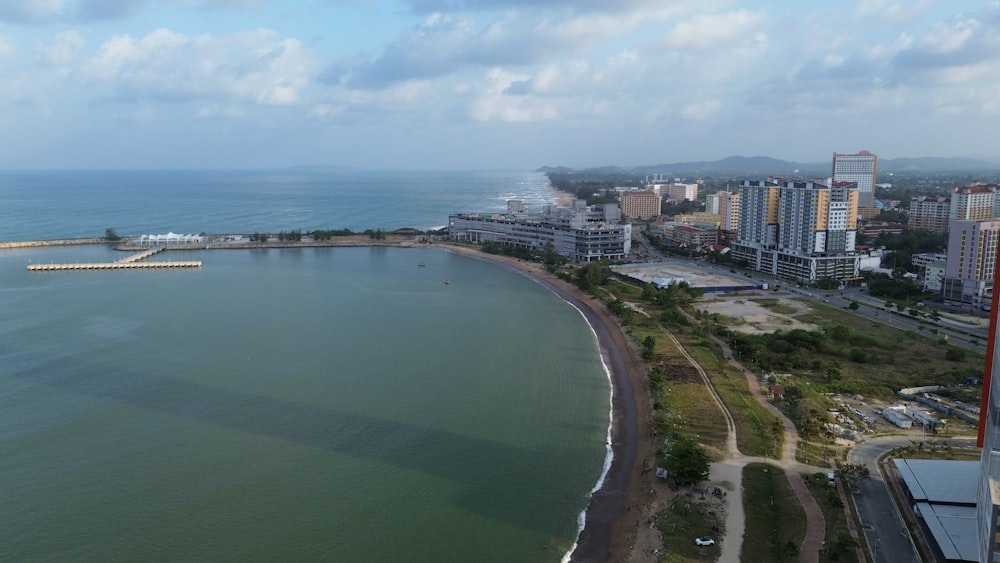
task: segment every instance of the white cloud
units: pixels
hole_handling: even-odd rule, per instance
[[[40,47],[37,52],[37,60],[41,63],[48,66],[64,66],[70,63],[79,51],[84,46],[84,39],[78,32],[69,30],[58,33],[52,41]]]
[[[878,18],[894,24],[899,24],[913,22],[923,15],[931,5],[930,0],[910,1],[905,3],[891,0],[861,0],[855,10],[855,14],[860,18],[866,19],[871,18]]]
[[[956,22],[952,24],[938,24],[934,26],[921,38],[919,47],[929,53],[938,54],[946,54],[955,52],[965,47],[980,26],[978,21],[970,19]]]
[[[240,119],[245,118],[247,114],[243,108],[232,106],[203,106],[197,110],[195,117],[202,120],[217,119]]]
[[[716,99],[710,99],[706,100],[701,100],[688,104],[682,108],[681,115],[684,119],[699,121],[706,120],[714,116],[722,106],[721,102]]]
[[[505,93],[513,83],[524,81],[526,76],[507,72],[500,69],[493,69],[487,75],[487,85],[483,94],[474,103],[471,110],[471,117],[478,121],[497,121],[517,123],[526,123],[538,121],[549,121],[557,118],[559,113],[552,102],[531,96],[519,95],[509,95]]]
[[[9,43],[4,37],[0,37],[0,58],[4,57],[16,51],[14,46]]]
[[[746,10],[739,10],[734,12],[699,14],[677,24],[665,35],[663,43],[666,48],[674,50],[723,50],[733,43],[742,43],[745,36],[760,34],[765,30],[766,18],[763,13]]]
[[[281,37],[270,29],[220,36],[206,35],[188,36],[161,28],[139,39],[126,35],[115,36],[102,44],[95,55],[83,65],[82,71],[91,81],[112,84],[120,96],[131,98],[145,98],[180,101],[204,98],[233,98],[252,101],[261,105],[290,105],[298,102],[302,92],[308,85],[315,66],[314,56],[299,40]]]

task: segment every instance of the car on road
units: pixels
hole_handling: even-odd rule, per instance
[[[710,546],[715,545],[715,540],[710,537],[696,537],[694,541],[696,545],[701,546]]]

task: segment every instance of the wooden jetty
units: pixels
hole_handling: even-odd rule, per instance
[[[190,261],[142,261],[164,250],[165,249],[161,247],[146,250],[114,262],[75,263],[49,264],[31,264],[27,266],[28,271],[64,271],[97,270],[149,269],[157,269],[200,268],[202,264],[200,260]]]

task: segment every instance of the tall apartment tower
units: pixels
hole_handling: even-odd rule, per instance
[[[721,222],[720,227],[724,230],[734,233],[738,231],[740,220],[740,200],[741,196],[739,192],[719,192],[720,198],[720,208],[719,213],[721,217]]]
[[[721,202],[725,192],[719,192],[714,194],[709,194],[706,196],[705,211],[707,213],[718,215],[721,213]]]
[[[862,218],[867,219],[874,218],[879,212],[875,205],[875,189],[877,169],[877,156],[866,150],[863,150],[855,154],[847,154],[833,153],[832,172],[832,178],[834,182],[843,181],[856,183],[860,193],[860,198],[858,204],[858,212]]]
[[[1000,299],[994,299],[992,303],[989,326],[978,429],[977,446],[981,448],[981,459],[977,498],[977,514],[979,553],[979,562],[1000,562],[1000,361],[997,336],[998,311],[1000,307]],[[999,250],[994,245],[994,253]]]
[[[988,301],[987,294],[992,293],[997,261],[997,246],[1000,241],[1000,221],[954,221],[950,223],[945,277],[942,282],[942,295],[945,299],[967,305],[974,309],[981,309]]]
[[[731,246],[734,258],[745,261],[750,268],[783,277],[811,282],[824,278],[847,279],[857,277],[860,260],[856,252],[857,207],[859,197],[857,185],[852,182],[793,181],[770,179],[756,182],[744,181],[740,192],[740,217],[737,241]]]
[[[912,229],[921,229],[941,233],[947,232],[952,207],[951,198],[943,196],[934,197],[920,196],[911,199],[908,220],[908,227]]]
[[[996,193],[999,186],[995,184],[982,184],[978,182],[973,182],[969,186],[957,187],[951,197],[950,206],[950,220],[987,221],[996,217]]]
[[[706,196],[706,212],[712,214],[720,216],[719,224],[721,229],[734,233],[738,230],[739,222],[740,192],[721,191],[714,194],[710,194]]]
[[[740,213],[741,219],[738,230],[738,240],[759,245],[764,248],[775,248],[777,244],[778,222],[778,203],[781,189],[778,184],[768,181],[744,181],[740,193]]]

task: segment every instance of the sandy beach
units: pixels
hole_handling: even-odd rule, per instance
[[[503,256],[487,254],[470,247],[442,244],[440,248],[472,257],[492,261],[520,272],[557,294],[582,312],[596,333],[603,358],[610,370],[613,389],[611,442],[613,460],[602,487],[594,493],[586,511],[585,524],[571,557],[573,562],[636,561],[655,560],[648,546],[655,546],[658,534],[647,525],[653,485],[656,452],[650,431],[651,400],[646,390],[645,371],[638,351],[618,321],[601,302],[544,270],[541,265]]]

